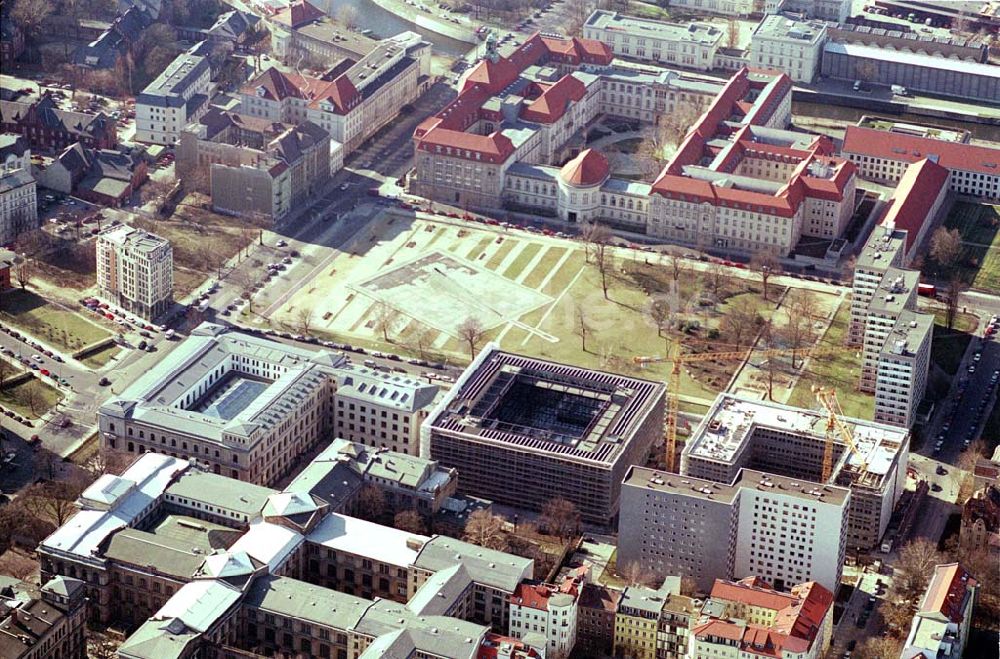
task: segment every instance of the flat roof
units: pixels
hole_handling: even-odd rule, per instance
[[[330,513],[308,534],[307,541],[337,551],[349,553],[399,567],[405,568],[414,563],[420,550],[431,538],[427,536],[407,532],[337,513]]]
[[[928,336],[932,333],[935,319],[932,314],[919,313],[905,309],[899,316],[892,330],[886,338],[882,351],[893,356],[913,356],[916,349],[924,343]]]
[[[841,505],[849,498],[850,488],[833,485],[817,483],[747,468],[740,469],[734,481],[729,484],[637,466],[632,466],[623,481],[624,485],[691,497],[730,506],[743,489],[748,489],[779,494],[832,505]]]
[[[722,39],[724,31],[714,25],[706,23],[670,23],[633,16],[624,15],[604,10],[595,10],[588,19],[584,27],[589,27],[611,31],[618,31],[643,38],[700,43],[706,45],[716,44]]]
[[[909,295],[919,285],[920,271],[905,269],[893,266],[888,268],[874,293],[869,305],[870,310],[898,316],[904,309]]]
[[[244,605],[283,616],[289,618],[343,630],[354,629],[372,602],[365,599],[291,578],[278,576],[268,576],[255,579],[243,600]]]
[[[661,383],[566,365],[507,352],[492,343],[484,348],[425,422],[432,431],[466,436],[477,441],[531,450],[567,460],[613,465],[623,453],[625,447],[663,397],[665,388]],[[565,427],[551,418],[544,405],[573,404],[577,401],[584,418],[573,417],[574,425]]]
[[[132,481],[135,485],[115,499],[110,510],[99,510],[88,508],[86,502],[80,500],[85,507],[74,515],[41,543],[41,547],[46,550],[69,553],[81,558],[94,560],[103,541],[114,532],[124,527],[129,527],[155,500],[159,498],[173,479],[191,466],[187,460],[154,453],[144,453],[120,477],[125,480]]]
[[[993,65],[914,53],[851,43],[827,42],[824,47],[824,52],[871,59],[949,71],[955,73],[968,74],[993,78],[1000,78],[1000,67]]]
[[[413,563],[417,567],[433,572],[453,567],[456,563],[463,565],[474,582],[495,587],[512,593],[522,580],[533,576],[534,560],[490,549],[445,536],[435,536],[423,545]]]
[[[858,256],[856,262],[856,267],[873,268],[884,270],[890,267],[890,261],[894,255],[904,249],[907,237],[906,232],[892,227],[876,225]]]
[[[104,554],[106,558],[133,565],[150,566],[160,573],[187,580],[197,572],[207,556],[217,549],[226,545],[225,536],[235,533],[232,529],[189,517],[170,515],[152,531],[143,531],[131,528],[124,529],[114,534]]]
[[[825,22],[817,20],[802,20],[790,14],[771,14],[764,17],[758,25],[754,28],[753,37],[763,37],[773,39],[778,39],[813,44],[817,43],[826,32],[828,27]]]
[[[760,427],[781,431],[822,442],[826,440],[827,413],[741,397],[733,394],[721,393],[685,445],[684,453],[694,457],[729,464]],[[851,433],[861,455],[849,450],[841,464],[857,468],[863,463],[867,464],[867,472],[878,475],[888,474],[901,444],[908,438],[908,430],[861,419],[840,417]]]

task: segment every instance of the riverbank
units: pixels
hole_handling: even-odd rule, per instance
[[[419,7],[408,3],[404,0],[379,0],[378,3],[381,8],[393,14],[400,19],[426,30],[472,45],[480,43],[475,31],[477,26],[466,17],[450,13],[446,14],[455,18],[461,22],[457,24],[444,17],[435,14],[430,11],[425,11]],[[419,3],[421,0],[413,0]]]

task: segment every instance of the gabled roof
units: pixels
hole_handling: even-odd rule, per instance
[[[869,156],[884,159],[914,163],[925,158],[934,160],[940,165],[949,170],[962,170],[995,176],[1000,175],[1000,148],[961,143],[858,126],[848,126],[845,133],[842,152]]]
[[[562,117],[568,109],[571,102],[577,102],[584,98],[586,91],[584,84],[578,79],[568,74],[544,90],[538,98],[522,111],[521,116],[523,120],[544,123],[553,123]]]
[[[327,15],[319,8],[306,0],[294,0],[288,4],[287,8],[278,13],[273,16],[272,20],[276,22],[293,28],[297,28],[312,21],[324,18]]]
[[[948,170],[926,158],[908,166],[901,178],[891,200],[881,224],[907,231],[906,246],[907,253],[912,249],[926,221],[933,221],[934,217],[928,217],[928,213],[938,197],[947,186],[950,174]]]
[[[937,566],[918,609],[918,615],[925,616],[931,615],[940,616],[953,623],[961,623],[965,618],[967,608],[971,603],[971,599],[968,595],[969,589],[973,588],[978,584],[970,573],[958,563],[952,563]]]

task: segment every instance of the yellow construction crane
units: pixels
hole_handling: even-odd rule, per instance
[[[667,384],[665,424],[664,438],[665,442],[665,463],[667,471],[674,471],[676,458],[677,440],[677,420],[679,412],[679,387],[682,364],[703,361],[745,359],[753,355],[775,356],[800,354],[804,357],[850,351],[855,349],[841,346],[818,347],[793,349],[771,349],[755,350],[751,347],[740,350],[705,353],[681,354],[681,342],[675,340],[667,356],[635,356],[632,361],[639,365],[658,362],[671,361],[672,367]]]
[[[826,430],[826,441],[824,449],[822,472],[822,482],[826,483],[832,472],[832,459],[834,438],[837,432],[847,445],[859,458],[861,462],[858,479],[863,478],[868,466],[865,458],[854,443],[853,436],[849,428],[841,419],[843,412],[838,400],[834,389],[814,386],[813,391],[817,400],[827,411],[829,415]]]

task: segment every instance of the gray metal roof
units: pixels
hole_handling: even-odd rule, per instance
[[[512,593],[520,581],[533,576],[534,560],[486,548],[445,536],[436,536],[423,545],[414,563],[417,567],[434,572],[452,567],[457,563],[462,564],[475,582]]]

